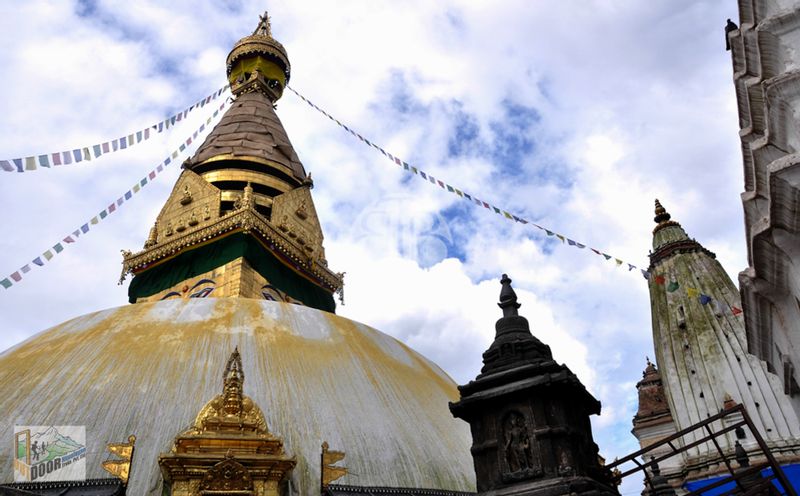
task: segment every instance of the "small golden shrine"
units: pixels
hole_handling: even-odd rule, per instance
[[[170,452],[160,456],[159,460],[165,487],[172,496],[234,495],[239,496],[277,496],[284,493],[282,487],[296,464],[295,458],[285,455],[282,440],[270,434],[262,411],[251,399],[243,394],[244,375],[240,355],[237,348],[228,360],[223,376],[223,391],[204,406],[196,417],[192,428],[178,435]]]

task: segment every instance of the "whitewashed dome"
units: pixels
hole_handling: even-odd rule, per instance
[[[298,458],[291,485],[297,495],[318,493],[321,442],[348,453],[344,463],[353,473],[338,481],[346,484],[433,488],[474,491],[474,474],[470,450],[471,438],[467,424],[450,416],[447,402],[459,399],[455,383],[439,367],[388,335],[351,320],[303,306],[242,298],[208,298],[144,303],[109,309],[78,317],[51,328],[0,354],[0,437],[11,447],[14,425],[86,425],[88,478],[109,477],[100,466],[108,442],[125,442],[132,433],[137,439],[128,495],[161,495],[161,478],[157,455],[170,450],[175,436],[189,427],[204,404],[221,392],[222,374],[227,358],[238,345],[245,373],[244,393],[263,409],[270,432],[283,438],[287,453]],[[11,460],[0,456],[0,481],[13,481]]]

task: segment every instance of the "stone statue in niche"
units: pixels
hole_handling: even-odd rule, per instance
[[[181,205],[187,205],[192,202],[192,195],[189,189],[189,185],[184,185],[183,195],[182,196],[180,201]]]
[[[504,454],[509,473],[524,472],[534,470],[534,466],[530,439],[524,417],[519,412],[511,412],[506,418],[504,425]]]
[[[168,220],[165,232],[166,235],[169,236],[173,234],[173,231],[172,222]]]
[[[196,217],[195,212],[194,210],[193,210],[190,215],[190,217],[188,223],[189,226],[194,226],[198,224],[199,222]]]
[[[210,207],[207,203],[204,208],[204,212],[203,219],[205,220],[209,220],[211,216],[210,211]]]

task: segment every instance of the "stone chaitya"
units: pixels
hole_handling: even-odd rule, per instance
[[[499,306],[503,309],[503,317],[496,322],[496,338],[483,356],[483,367],[476,379],[459,388],[461,399],[450,404],[451,414],[470,423],[473,439],[472,452],[475,468],[478,494],[507,495],[614,495],[619,493],[610,485],[610,475],[599,463],[597,446],[593,441],[589,416],[600,413],[600,404],[567,367],[554,361],[549,347],[532,335],[527,320],[518,314],[519,304],[509,278],[503,274]]]

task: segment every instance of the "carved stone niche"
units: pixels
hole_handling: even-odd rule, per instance
[[[501,457],[499,464],[502,469],[502,480],[507,483],[530,479],[543,475],[538,456],[535,452],[535,448],[530,435],[529,424],[523,414],[518,411],[513,410],[503,416],[499,430],[502,434],[503,447],[497,452]]]
[[[229,452],[225,459],[210,468],[204,477],[200,485],[200,494],[204,496],[209,495],[222,496],[220,495],[241,496],[254,496],[254,484],[249,472],[246,467],[236,461]]]

